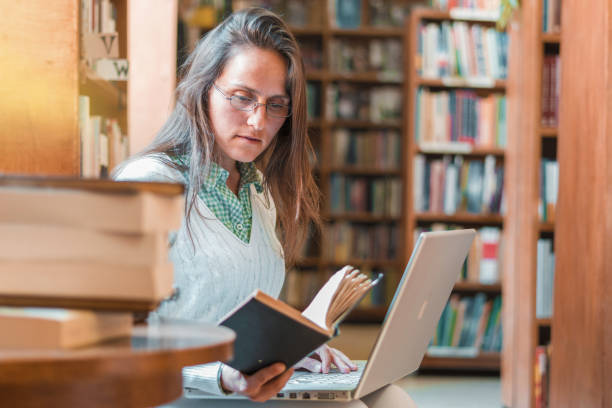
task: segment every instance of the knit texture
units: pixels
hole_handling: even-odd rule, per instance
[[[241,240],[219,220],[199,196],[195,201],[201,217],[193,210],[189,221],[193,242],[190,238],[184,221],[179,231],[170,234],[170,259],[174,267],[174,281],[179,294],[163,302],[149,317],[149,325],[168,319],[192,319],[215,324],[255,290],[259,289],[274,297],[278,297],[283,284],[285,267],[281,246],[275,233],[276,211],[271,198],[267,198],[251,184],[250,188],[252,213],[251,237],[248,244]],[[117,180],[174,182],[184,183],[184,179],[180,172],[163,164],[155,154],[132,161],[116,176]],[[220,393],[215,376],[210,378],[201,378],[197,388],[214,393]]]

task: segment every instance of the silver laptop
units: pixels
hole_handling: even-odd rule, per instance
[[[359,399],[415,371],[420,365],[452,289],[458,277],[475,235],[475,229],[421,233],[396,291],[368,360],[357,362],[359,369],[349,374],[344,374],[332,369],[329,374],[312,373],[297,370],[282,390],[273,399],[281,400],[338,401],[347,401]],[[199,390],[191,388],[185,388],[185,398],[227,399],[228,397],[210,395]],[[244,398],[239,396],[232,398]]]

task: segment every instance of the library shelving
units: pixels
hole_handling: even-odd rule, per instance
[[[79,2],[64,0],[52,2],[37,1],[7,4],[5,8],[5,34],[1,45],[3,60],[9,61],[2,79],[2,88],[8,91],[3,101],[7,108],[2,110],[6,115],[5,129],[11,129],[5,135],[0,152],[4,159],[0,165],[0,172],[82,176],[81,163],[83,148],[79,123],[79,95],[89,95],[91,114],[114,118],[121,129],[127,130],[127,109],[126,84],[102,79],[91,66],[83,63],[85,51],[83,36],[84,19],[81,15],[82,5],[94,3],[89,1]],[[108,28],[116,33],[118,57],[127,59],[127,0],[105,0],[96,4],[104,3],[109,15],[115,10],[114,27]],[[102,147],[110,152],[114,151],[114,145]],[[111,156],[109,166],[115,164]]]
[[[323,232],[306,245],[303,257],[288,275],[284,296],[298,307],[307,304],[316,291],[307,287],[318,288],[332,272],[348,263],[369,273],[385,272],[385,278],[378,289],[347,318],[351,323],[381,323],[406,261],[403,238],[405,225],[404,194],[406,171],[405,82],[403,77],[404,45],[403,17],[407,16],[413,5],[424,3],[419,1],[380,2],[365,0],[349,0],[340,5],[334,0],[309,1],[307,6],[296,6],[296,1],[285,1],[272,10],[281,12],[300,44],[304,57],[309,98],[310,134],[317,153],[317,176],[323,196],[322,206]],[[304,16],[295,17],[290,11],[293,7],[304,7]],[[301,297],[296,294],[295,285],[304,286]],[[392,12],[384,7],[396,7]]]
[[[528,407],[546,406],[549,359],[555,355],[549,347],[553,333],[552,319],[555,231],[555,207],[558,184],[558,166],[556,160],[558,136],[558,120],[561,34],[560,29],[560,0],[528,0],[521,3],[521,12],[512,30],[514,43],[510,48],[510,77],[514,79],[508,84],[508,90],[516,96],[517,105],[509,115],[509,120],[516,124],[509,135],[508,152],[508,195],[514,198],[508,204],[508,216],[516,220],[507,237],[505,267],[517,272],[507,279],[506,297],[514,307],[506,314],[506,327],[511,334],[506,337],[508,358],[503,363],[506,374],[502,380],[502,400],[507,406]]]
[[[469,255],[461,278],[455,285],[451,299],[440,320],[437,334],[421,365],[421,369],[447,369],[489,371],[499,371],[501,360],[501,310],[502,280],[500,263],[501,241],[506,220],[502,210],[506,135],[505,124],[506,58],[505,33],[494,31],[495,16],[483,17],[478,11],[464,10],[460,13],[423,8],[413,10],[406,31],[407,68],[405,72],[408,105],[405,126],[407,130],[407,156],[405,198],[407,210],[405,236],[406,248],[411,248],[419,232],[424,230],[469,227],[479,230],[479,235]],[[477,50],[468,45],[479,43],[486,46]]]

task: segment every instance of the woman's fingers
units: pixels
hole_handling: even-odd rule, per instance
[[[250,376],[246,376],[247,386],[246,390],[243,393],[251,398],[254,396],[259,395],[261,388],[267,383],[285,371],[285,365],[281,363],[276,363],[269,366],[263,368],[259,370]]]
[[[341,372],[346,373],[350,371],[356,371],[358,367],[342,352],[338,349],[330,348],[333,358],[334,364],[338,367]],[[346,370],[342,369],[341,366],[345,366]]]
[[[261,386],[259,388],[257,393],[253,395],[249,396],[251,400],[258,402],[262,402],[266,401],[278,393],[285,385],[290,378],[294,371],[294,369],[292,368],[283,373],[268,381]]]
[[[304,369],[308,371],[317,373],[321,372],[321,362],[317,360],[310,357],[306,357],[294,365],[295,370],[296,369]]]

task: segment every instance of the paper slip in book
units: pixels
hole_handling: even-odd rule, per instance
[[[50,349],[78,347],[95,343],[112,338],[125,337],[131,335],[133,317],[131,313],[125,312],[107,312],[103,313],[88,311],[42,308],[16,308],[0,307],[0,349]]]
[[[220,324],[230,328],[236,332],[236,340],[234,344],[234,358],[227,364],[247,375],[276,362],[282,362],[289,368],[338,334],[338,325],[380,279],[380,275],[373,282],[358,271],[346,266],[334,274],[320,290],[303,314],[281,301],[271,297],[260,291],[255,292],[222,320]]]
[[[52,178],[41,178],[10,176],[0,176],[0,223],[60,225],[119,232],[138,233],[179,230],[184,214],[184,188],[181,184],[142,182],[122,182],[94,179]]]

